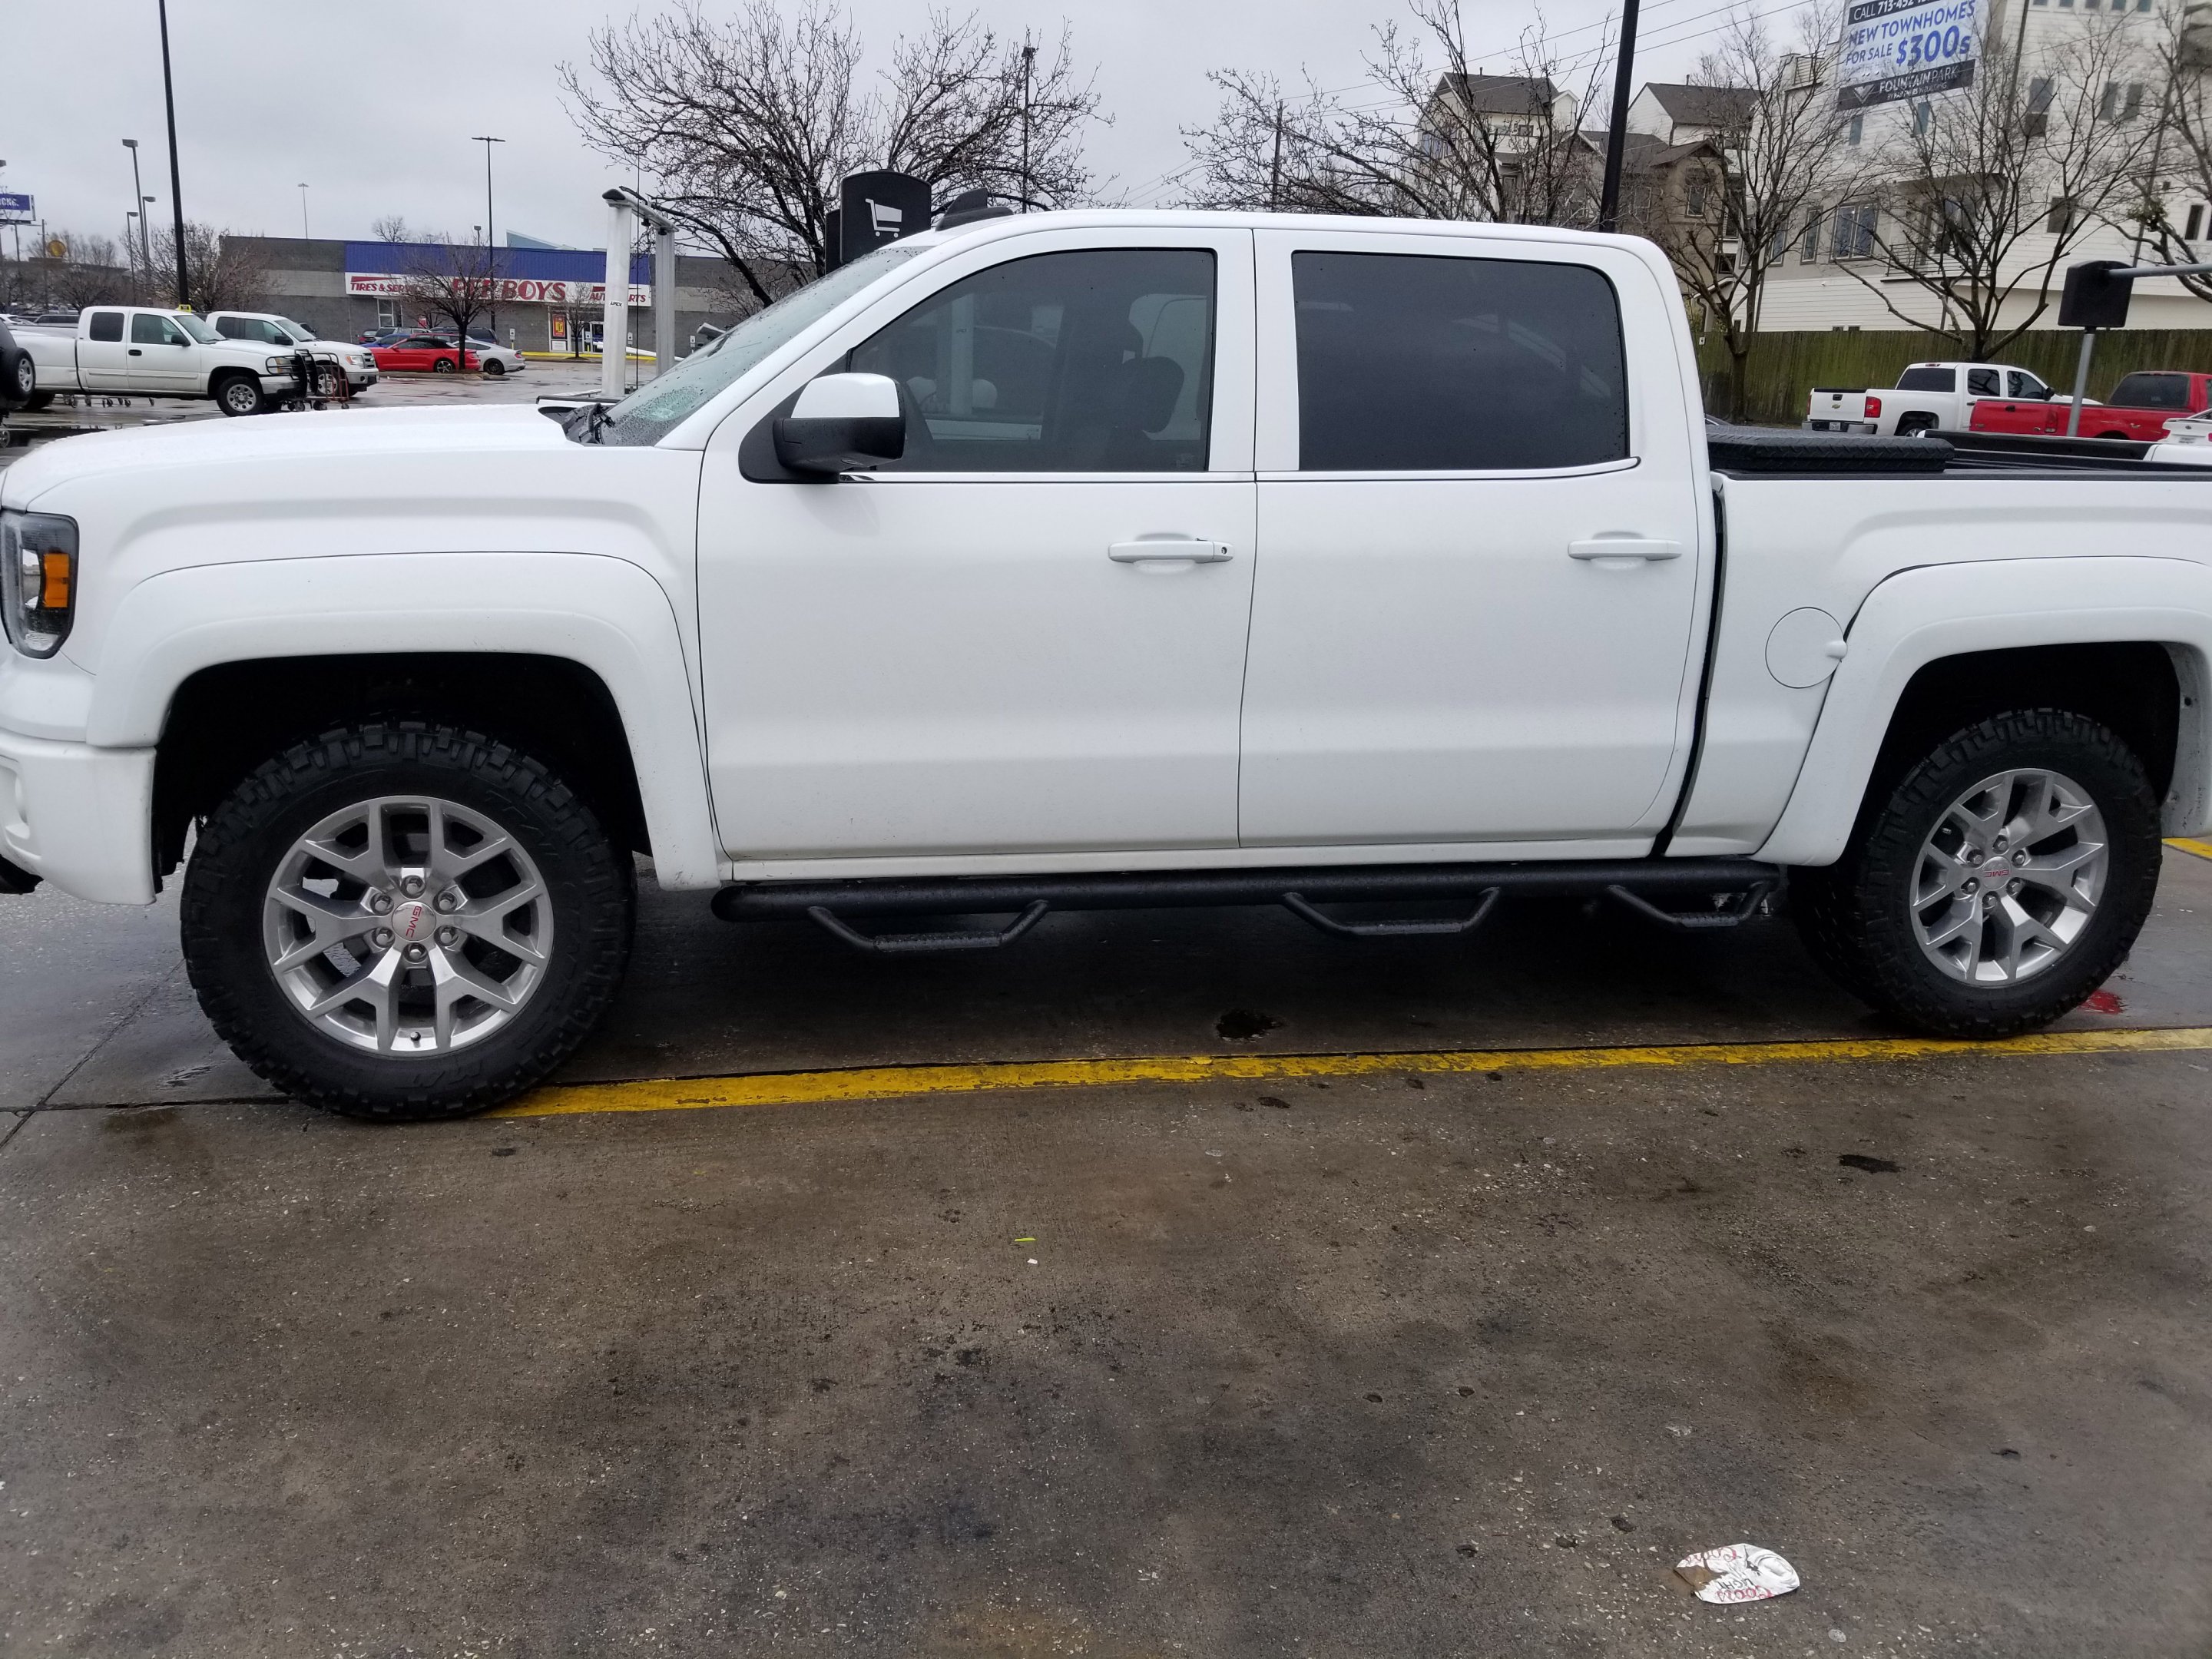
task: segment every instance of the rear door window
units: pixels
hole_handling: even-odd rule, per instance
[[[1956,372],[1948,367],[1916,366],[1906,369],[1898,379],[1897,390],[1905,391],[1950,393],[1956,390]]]
[[[2182,410],[2188,403],[2189,383],[2187,375],[2179,374],[2139,373],[2124,376],[2116,386],[2109,401],[2118,406]]]
[[[1619,302],[1609,281],[1595,268],[1565,264],[1480,258],[1311,251],[1293,254],[1302,471],[1521,471],[1589,465],[1627,458],[1630,429]]]
[[[117,312],[94,312],[90,318],[88,337],[94,343],[120,343],[123,338],[123,313]]]
[[[1973,368],[1967,371],[1967,391],[1970,395],[1995,397],[2000,394],[2000,372],[1993,368]]]

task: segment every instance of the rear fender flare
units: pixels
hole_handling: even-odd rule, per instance
[[[1890,577],[1867,596],[1847,631],[1849,652],[1835,673],[1794,788],[1780,819],[1755,857],[1786,866],[1833,863],[1846,847],[1890,723],[1914,674],[1932,662],[1970,653],[2037,646],[2135,642],[2162,643],[2172,655],[2182,696],[2172,782],[2163,808],[2167,835],[2202,834],[2212,818],[2212,731],[2207,719],[2207,695],[2212,689],[2212,568],[2189,560],[2098,556],[1977,562],[1917,568]]]

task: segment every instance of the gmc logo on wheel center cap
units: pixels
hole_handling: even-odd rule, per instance
[[[433,924],[429,906],[420,901],[408,901],[397,907],[392,914],[392,926],[397,939],[402,943],[410,943],[428,937],[432,931]]]

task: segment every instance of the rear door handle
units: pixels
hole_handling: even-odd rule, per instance
[[[1231,550],[1224,544],[1200,539],[1184,538],[1158,538],[1110,544],[1108,556],[1115,562],[1127,563],[1175,562],[1208,563],[1224,562],[1233,557]]]
[[[1683,550],[1678,541],[1632,537],[1601,537],[1571,543],[1569,551],[1571,558],[1580,561],[1625,561],[1663,562],[1680,557]]]

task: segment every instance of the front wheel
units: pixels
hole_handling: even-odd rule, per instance
[[[13,398],[18,404],[27,406],[37,392],[35,364],[27,350],[16,359],[13,373]]]
[[[540,763],[499,741],[450,726],[390,720],[331,732],[265,762],[210,816],[198,841],[181,897],[183,942],[189,975],[216,1030],[256,1073],[287,1094],[349,1115],[396,1120],[459,1116],[497,1103],[543,1079],[584,1040],[611,999],[627,964],[635,902],[635,871],[588,807]]]
[[[1951,735],[1911,767],[1881,803],[1864,811],[1843,857],[1834,866],[1795,872],[1793,908],[1808,948],[1850,990],[1909,1025],[1939,1036],[1993,1039],[2039,1028],[2081,1004],[2125,959],[2154,902],[2161,854],[2158,800],[2140,758],[2109,728],[2074,712],[2042,708],[2003,713]]]
[[[261,413],[268,401],[258,380],[248,375],[237,375],[224,380],[216,390],[214,398],[225,416],[246,416]]]

